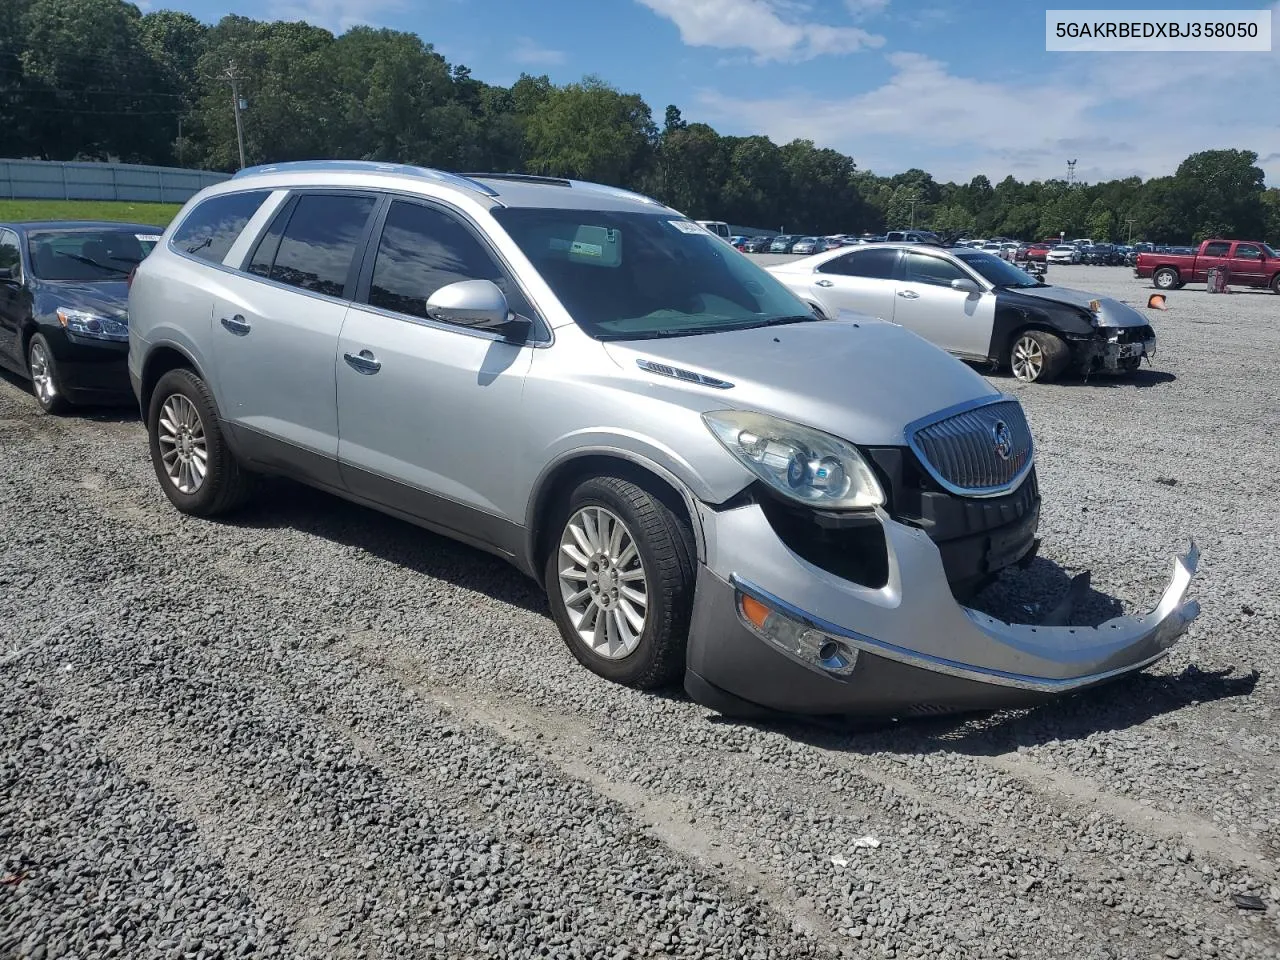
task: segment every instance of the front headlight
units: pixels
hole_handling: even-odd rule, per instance
[[[128,341],[128,327],[127,322],[82,310],[61,308],[56,311],[57,318],[62,327],[71,334],[96,339],[114,341]]]
[[[728,410],[702,414],[704,422],[725,448],[757,477],[788,498],[813,507],[840,510],[869,509],[885,503],[884,493],[872,470],[854,446],[846,441],[814,429],[759,413]]]

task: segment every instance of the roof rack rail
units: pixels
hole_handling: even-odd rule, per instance
[[[458,175],[468,178],[502,180],[517,182],[525,182],[573,187],[574,183],[570,179],[520,173],[483,173],[469,172]]]
[[[415,165],[363,160],[304,160],[261,165],[245,168],[237,172],[234,177],[273,173],[338,171],[345,172],[383,174],[418,177],[452,185],[491,197],[498,196],[497,191],[466,176]]]

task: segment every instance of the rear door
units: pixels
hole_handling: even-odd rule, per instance
[[[337,465],[338,433],[335,370],[338,337],[359,270],[357,253],[363,251],[378,199],[373,193],[338,191],[302,191],[286,201],[257,242],[244,273],[229,274],[214,304],[213,333],[217,393],[222,413],[251,457],[329,486],[341,486]]]
[[[1255,243],[1239,242],[1235,246],[1229,261],[1229,281],[1234,284],[1253,286],[1262,286],[1266,285],[1265,262],[1261,246]]]
[[[973,295],[950,287],[955,279],[977,280],[948,257],[916,250],[904,251],[899,268],[901,279],[896,285],[894,321],[948,351],[963,357],[983,359],[988,355],[994,322],[996,295],[986,290]]]
[[[1229,262],[1229,254],[1232,245],[1230,241],[1215,241],[1205,245],[1203,251],[1194,257],[1194,265],[1191,280],[1201,282],[1206,281],[1208,270],[1215,266],[1227,266]]]
[[[893,321],[895,283],[893,279],[899,252],[897,248],[876,247],[870,246],[851,251],[819,265],[809,279],[809,293],[829,319],[835,319],[841,309]]]
[[[31,299],[24,286],[24,278],[18,237],[14,231],[0,228],[0,363],[18,369],[25,369],[25,359],[21,355],[19,331],[30,309]]]
[[[363,269],[357,296],[342,327],[336,369],[340,462],[347,488],[366,499],[427,520],[468,540],[512,552],[524,516],[513,516],[524,500],[516,495],[511,458],[520,447],[523,383],[538,342],[549,342],[549,334],[537,321],[529,342],[510,342],[494,333],[429,319],[424,302],[440,287],[463,280],[490,279],[504,290],[511,310],[533,319],[527,300],[494,250],[461,214],[445,205],[422,200],[392,199]]]

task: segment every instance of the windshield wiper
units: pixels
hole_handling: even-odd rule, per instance
[[[54,251],[57,255],[71,259],[105,270],[120,273],[126,273],[128,272],[119,267],[104,263],[92,258],[64,251]]]
[[[812,314],[786,316],[774,318],[758,323],[752,324],[740,329],[748,329],[774,326],[806,322],[817,322],[818,318]]]

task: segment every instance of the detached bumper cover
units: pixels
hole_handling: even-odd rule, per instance
[[[1199,605],[1185,597],[1199,557],[1195,546],[1174,561],[1172,577],[1157,605],[1147,613],[1115,618],[1093,628],[1009,624],[958,604],[952,596],[936,545],[922,532],[881,515],[889,557],[889,582],[878,590],[842,580],[794,555],[781,543],[755,505],[719,512],[706,510],[707,562],[700,572],[690,637],[687,686],[695,699],[728,712],[751,706],[784,712],[907,715],[1024,705],[1099,684],[1141,669],[1161,659],[1199,613]],[[825,665],[787,651],[749,623],[740,610],[744,596],[811,632],[810,637],[831,639],[838,654]]]

